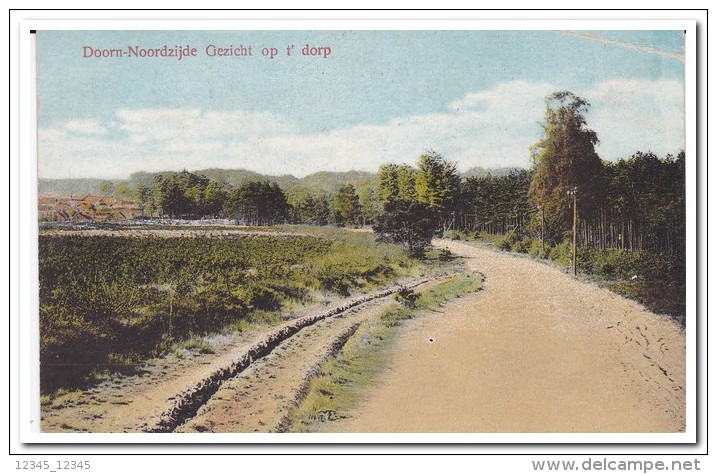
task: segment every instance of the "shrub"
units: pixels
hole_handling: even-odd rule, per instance
[[[387,203],[382,214],[378,216],[377,221],[373,229],[379,241],[398,243],[404,246],[411,256],[422,256],[426,247],[428,247],[437,228],[436,219],[432,210],[424,204],[416,201],[396,200]]]
[[[530,238],[530,244],[527,249],[528,254],[534,257],[545,257],[542,254],[542,246],[539,238]],[[546,254],[549,249],[546,245]]]
[[[548,253],[548,258],[556,262],[560,267],[565,268],[569,268],[571,263],[571,259],[572,255],[571,250],[571,243],[568,241],[563,241],[563,242],[552,247]]]
[[[506,237],[501,239],[497,241],[497,246],[500,250],[507,251],[511,251],[513,243],[512,243],[511,239]]]
[[[402,288],[399,292],[395,294],[394,299],[401,304],[407,307],[412,308],[416,307],[416,302],[419,296],[411,289],[406,288]]]

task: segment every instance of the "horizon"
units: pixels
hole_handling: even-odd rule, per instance
[[[529,147],[541,138],[545,96],[559,90],[570,90],[593,104],[586,114],[587,126],[598,133],[597,153],[605,161],[615,161],[640,151],[674,155],[685,149],[683,31],[643,31],[530,31],[39,31],[37,35],[38,77],[38,178],[118,180],[133,173],[215,168],[244,169],[267,175],[303,177],[320,171],[343,172],[351,170],[371,172],[388,162],[413,164],[426,150],[435,150],[464,172],[471,168],[529,168]],[[164,58],[84,57],[86,49],[115,52],[127,47],[159,48],[196,47],[198,56]],[[254,46],[253,56],[207,57],[210,45],[232,46],[231,52],[242,52],[239,47]],[[299,54],[304,45],[331,46],[329,55],[305,56]],[[276,58],[261,57],[261,45],[276,46]],[[296,45],[291,57],[281,48]]]
[[[61,178],[37,178],[40,181],[88,180],[109,181],[109,182],[132,181],[134,174],[152,174],[173,173],[185,171],[196,174],[206,171],[234,171],[254,173],[258,174],[266,178],[292,178],[300,181],[312,176],[324,173],[337,174],[341,174],[362,173],[366,174],[377,175],[378,169],[371,171],[351,169],[343,171],[334,171],[320,170],[300,177],[292,174],[280,174],[275,175],[258,172],[250,169],[242,168],[220,168],[212,167],[212,168],[173,170],[164,170],[153,172],[149,172],[141,170],[132,173],[127,177],[108,178],[92,176]],[[459,174],[464,175],[474,170],[480,170],[489,173],[493,171],[518,170],[527,169],[529,168],[515,167],[486,168],[478,166],[474,166],[462,171],[458,170]],[[414,164],[409,165],[415,168]]]

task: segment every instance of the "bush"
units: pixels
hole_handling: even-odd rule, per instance
[[[540,239],[536,238],[530,238],[530,244],[527,249],[528,254],[534,257],[545,257],[542,254],[542,247]],[[546,245],[546,253],[548,249]]]
[[[428,247],[437,228],[436,219],[433,211],[424,204],[416,201],[397,200],[387,203],[383,213],[379,215],[373,229],[379,241],[398,243],[404,246],[411,256],[422,256],[426,247]]]
[[[463,236],[461,231],[457,230],[447,230],[446,232],[445,230],[443,237],[447,239],[454,240],[463,240]]]
[[[445,231],[443,237],[447,239],[454,240],[461,240],[465,241],[474,240],[479,237],[474,231],[468,230],[462,230],[451,229]]]
[[[513,243],[510,238],[503,238],[499,240],[498,240],[496,244],[499,249],[503,251],[511,251],[512,249]]]
[[[413,308],[416,306],[416,302],[419,296],[411,289],[406,288],[402,288],[394,297],[395,300],[406,307]]]
[[[538,239],[530,238],[524,238],[522,239],[515,239],[511,246],[511,250],[514,252],[530,254],[534,255],[535,250],[537,247],[537,254],[540,250],[540,244]]]
[[[448,262],[454,260],[455,258],[454,254],[449,251],[449,250],[445,249],[441,249],[438,254],[438,260],[442,262]]]
[[[551,247],[549,251],[546,249],[549,259],[557,263],[561,267],[566,269],[570,267],[572,255],[571,250],[571,243],[568,241],[563,241],[563,242],[552,247]]]
[[[604,249],[579,247],[577,254],[579,272],[596,276],[600,282],[618,293],[637,300],[653,311],[676,316],[680,322],[684,323],[686,294],[685,289],[685,270],[683,261],[677,255],[642,252],[638,251],[634,252],[620,249]]]

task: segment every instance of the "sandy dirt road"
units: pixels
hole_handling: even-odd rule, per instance
[[[466,258],[468,267],[485,274],[484,290],[445,307],[445,313],[425,316],[407,323],[392,350],[390,366],[364,405],[357,410],[354,417],[326,426],[332,432],[677,432],[685,430],[685,331],[665,316],[654,315],[637,304],[612,293],[577,280],[552,267],[529,259],[448,240],[437,243]]]

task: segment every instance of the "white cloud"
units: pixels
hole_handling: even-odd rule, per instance
[[[496,117],[504,121],[519,120],[527,116],[533,116],[536,120],[543,116],[544,108],[544,96],[556,89],[548,83],[531,83],[524,81],[513,81],[499,84],[492,89],[468,94],[462,98],[450,104],[450,109],[460,113],[486,113],[490,112],[491,116]]]
[[[197,109],[140,109],[134,110],[122,109],[117,112],[120,129],[128,133],[139,142],[170,140],[180,136],[186,139],[223,139],[227,137],[235,137],[241,139],[247,139],[273,136],[284,133],[290,133],[293,128],[289,121],[280,116],[265,112],[247,112],[243,111],[221,112],[204,112]]]
[[[381,163],[392,162],[414,163],[419,155],[429,149],[437,150],[464,170],[472,166],[493,167],[529,165],[529,146],[540,138],[542,132],[538,123],[543,117],[545,95],[562,88],[548,84],[514,81],[497,85],[491,89],[468,94],[448,104],[445,112],[396,118],[380,124],[361,124],[314,134],[298,133],[299,127],[285,117],[265,112],[245,111],[204,111],[197,109],[121,109],[107,125],[91,120],[72,120],[53,128],[39,130],[40,177],[127,177],[131,172],[189,169],[216,167],[246,168],[269,174],[291,174],[299,176],[322,170],[375,170]],[[684,146],[684,103],[682,85],[676,81],[608,81],[578,93],[593,104],[587,122],[599,135],[601,142],[598,152],[608,160],[628,156],[637,150],[651,150],[658,154],[675,153]]]
[[[591,127],[598,132],[600,143],[597,149],[599,154],[605,159],[615,159],[629,156],[638,151],[651,151],[661,156],[670,153],[675,154],[685,147],[685,104],[683,83],[675,80],[616,80],[601,83],[585,94],[592,106],[588,119]]]
[[[82,135],[101,135],[107,133],[108,130],[99,122],[95,120],[72,120],[64,123],[63,128],[64,130]]]

